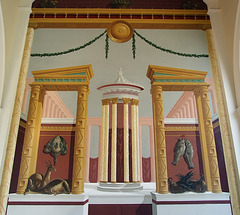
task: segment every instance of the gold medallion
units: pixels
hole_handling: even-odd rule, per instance
[[[133,27],[127,22],[122,20],[118,20],[110,24],[107,28],[107,33],[109,38],[113,41],[119,43],[123,43],[128,41],[132,38],[134,31]]]

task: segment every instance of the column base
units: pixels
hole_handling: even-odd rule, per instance
[[[178,214],[191,215],[195,212],[200,212],[196,214],[210,215],[214,214],[223,215],[232,215],[229,193],[214,194],[209,192],[203,193],[195,193],[191,192],[180,194],[160,194],[152,191],[152,215],[173,214]]]
[[[141,190],[143,189],[143,185],[142,187],[141,183],[101,183],[101,181],[97,187],[97,190],[101,191],[110,192],[129,192],[134,191]]]

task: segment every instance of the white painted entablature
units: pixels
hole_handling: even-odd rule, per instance
[[[124,77],[123,74],[121,67],[118,73],[118,77],[117,80],[113,83],[103,85],[97,88],[99,90],[102,92],[102,99],[111,98],[116,98],[121,99],[123,98],[138,99],[138,95],[143,89],[144,91],[144,87],[138,84],[131,82]]]

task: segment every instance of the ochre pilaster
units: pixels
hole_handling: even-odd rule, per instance
[[[209,164],[210,175],[211,183],[211,188],[213,193],[218,193],[222,192],[221,187],[219,172],[217,155],[216,153],[216,149],[214,135],[213,131],[212,120],[210,104],[208,92],[208,87],[206,86],[199,86],[197,92],[197,96],[201,98],[202,108],[202,113],[203,115],[198,117],[200,121],[201,120],[203,124],[205,132],[206,143],[207,149],[207,153]],[[200,118],[203,117],[202,121]],[[203,159],[205,159],[204,156]]]
[[[76,122],[75,141],[74,148],[73,163],[73,167],[72,188],[72,193],[75,194],[80,194],[84,192],[84,179],[85,161],[86,139],[86,133],[87,127],[86,129],[87,121],[88,96],[89,92],[88,86],[81,86],[78,91],[77,110]]]
[[[4,166],[3,169],[1,184],[0,193],[0,213],[1,215],[5,215],[6,214],[6,210],[10,185],[12,173],[13,162],[14,160],[16,144],[17,140],[18,130],[20,119],[21,109],[24,96],[24,94],[28,69],[30,58],[30,56],[32,45],[34,34],[34,29],[32,28],[28,28],[26,38],[24,50],[23,54],[21,67],[19,76],[17,88],[15,100],[13,111],[11,124],[10,128],[8,141]]]
[[[42,105],[44,94],[44,89],[39,85],[32,85],[32,87],[29,107],[25,133],[23,146],[22,153],[20,169],[18,181],[17,193],[19,194],[23,194],[27,185],[28,178],[34,173],[36,169],[37,155],[38,146],[40,130],[41,123]]]
[[[224,88],[222,76],[220,69],[219,64],[217,57],[217,54],[211,29],[209,29],[204,32],[206,32],[206,36],[208,48],[210,64],[211,66],[211,70],[214,82],[214,86],[215,92],[217,99],[218,112],[221,131],[222,142],[226,167],[228,182],[231,198],[231,202],[233,214],[235,215],[239,214],[240,202],[240,188],[239,177],[235,153],[234,149],[234,145],[231,132],[231,128],[229,119],[225,93]]]
[[[210,172],[210,167],[209,163],[208,152],[206,136],[205,125],[203,112],[203,108],[201,96],[201,92],[199,88],[197,88],[194,93],[196,101],[196,105],[198,114],[197,113],[198,118],[199,136],[200,136],[201,148],[202,155],[203,167],[205,181],[207,185],[207,189],[210,193],[212,190],[212,186]]]
[[[124,181],[125,183],[129,183],[129,118],[128,110],[129,104],[129,98],[123,98],[124,106]]]
[[[154,130],[154,134],[155,156],[156,178],[156,192],[163,194],[169,193],[168,192],[168,181],[167,168],[166,149],[165,136],[164,117],[163,104],[162,91],[162,87],[160,86],[154,86],[152,85],[151,92],[152,96],[153,110]]]

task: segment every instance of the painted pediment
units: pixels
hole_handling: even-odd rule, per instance
[[[186,83],[184,84],[193,83],[203,83],[206,81],[204,81],[207,74],[207,72],[193,70],[181,69],[177,68],[165,67],[159,66],[149,65],[148,69],[147,76],[151,81],[151,83],[157,82],[166,83]]]
[[[93,73],[91,65],[83,65],[85,66],[80,66],[70,67],[60,68],[45,70],[33,71],[32,73],[34,77],[34,82],[41,83],[81,83],[79,82],[85,83],[83,82],[89,83],[89,80],[93,77]]]

